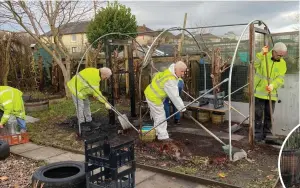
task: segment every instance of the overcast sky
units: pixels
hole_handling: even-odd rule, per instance
[[[148,27],[154,30],[164,28],[169,28],[174,26],[178,26],[182,27],[183,24],[184,14],[187,13],[187,27],[193,27],[197,25],[205,26],[210,25],[232,24],[241,23],[248,23],[256,19],[264,21],[268,26],[272,32],[277,32],[294,31],[297,23],[295,16],[295,14],[299,12],[299,1],[172,1],[168,0],[162,1],[132,1],[124,0],[119,2],[131,8],[134,15],[135,13],[139,26],[144,24]],[[211,30],[212,33],[221,35],[228,31],[233,31],[237,34],[240,35],[245,26],[239,27],[217,28]]]

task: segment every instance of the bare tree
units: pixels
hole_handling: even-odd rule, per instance
[[[71,75],[71,55],[62,41],[62,37],[60,31],[63,25],[72,22],[77,22],[89,19],[93,16],[94,3],[86,1],[7,1],[3,2],[0,2],[0,24],[9,25],[13,27],[18,27],[25,31],[34,38],[35,41],[51,55],[54,61],[60,68],[64,77],[65,90],[67,96],[71,96],[66,88],[66,84],[70,79]],[[49,32],[45,32],[47,29]],[[65,61],[62,60],[64,57]]]

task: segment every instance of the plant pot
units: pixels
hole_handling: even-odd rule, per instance
[[[32,101],[28,101],[24,103],[25,108],[26,112],[32,112],[41,111],[48,110],[49,108],[49,100],[36,100]]]
[[[210,113],[211,112],[202,110],[198,112],[198,120],[203,123],[206,122],[208,122],[210,119]]]
[[[225,113],[222,113],[218,112],[220,113],[214,112],[211,114],[211,119],[213,124],[219,125],[223,123],[225,120]]]

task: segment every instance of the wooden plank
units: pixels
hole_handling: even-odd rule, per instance
[[[262,29],[255,27],[254,29],[256,33],[267,34],[269,34],[267,30]]]
[[[162,62],[164,63],[168,62],[172,62],[174,61],[174,57],[152,57],[154,63],[158,63]],[[200,57],[200,55],[197,55],[193,56],[189,56],[189,61],[193,61],[194,60],[199,61]],[[182,58],[186,58],[186,56],[182,56]]]
[[[218,112],[222,112],[226,113],[224,112],[228,111],[228,107],[225,106],[217,109],[215,109],[213,104],[207,104],[209,105],[197,106],[191,106],[187,107],[188,111],[189,109],[192,110],[204,110]],[[188,104],[187,102],[186,104]]]

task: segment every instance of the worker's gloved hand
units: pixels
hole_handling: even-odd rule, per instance
[[[265,56],[268,52],[269,47],[268,46],[264,46],[262,49],[263,56],[264,54]]]
[[[186,110],[186,108],[185,108],[181,110],[181,112],[185,112]]]
[[[273,88],[274,89],[272,84],[266,86],[266,90],[269,92],[272,92]]]
[[[105,103],[105,105],[106,109],[110,110],[111,108],[111,106],[107,103]]]

